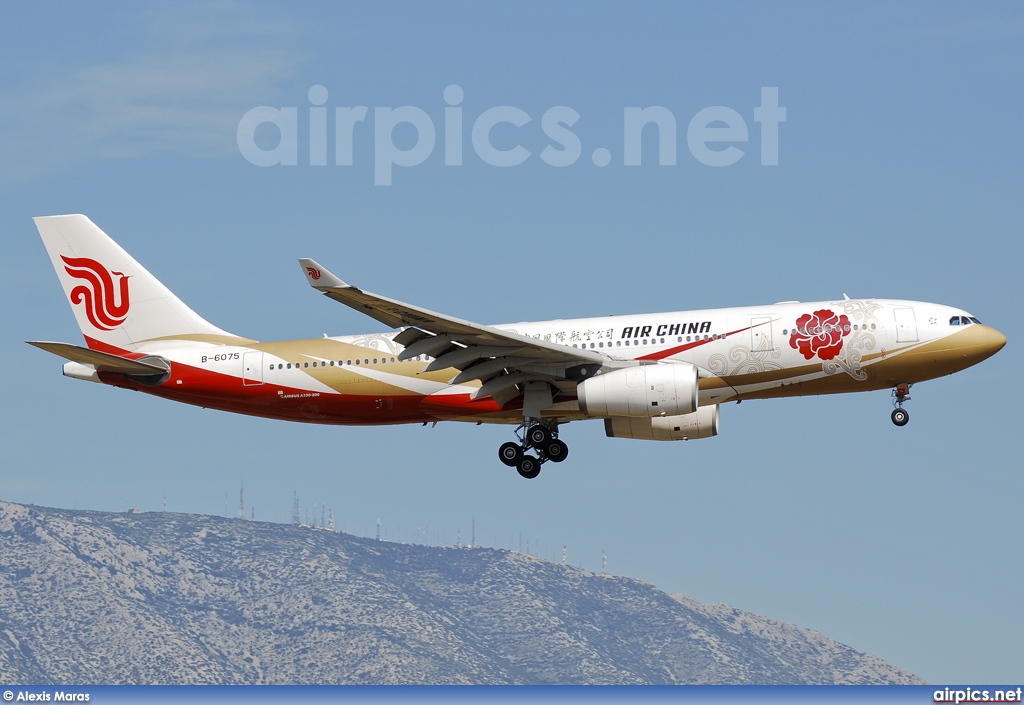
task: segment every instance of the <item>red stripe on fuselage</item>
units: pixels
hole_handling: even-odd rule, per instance
[[[126,388],[163,398],[208,408],[269,418],[315,423],[345,425],[378,425],[425,422],[495,413],[503,410],[490,397],[473,402],[468,393],[429,397],[414,393],[398,395],[364,395],[314,391],[269,383],[244,385],[242,378],[172,361],[170,378],[159,386],[147,386],[118,373],[99,372],[100,380],[109,385]],[[91,340],[90,347],[131,359],[145,356]]]
[[[700,346],[718,341],[718,339],[713,339],[709,338],[705,340],[698,340],[661,351],[656,352],[636,358],[638,360],[650,360],[659,361],[677,354],[683,352],[693,349]],[[756,326],[750,326],[732,331],[727,332],[725,335],[726,339],[731,336],[744,332],[763,325],[767,325],[776,321],[774,320],[757,324]]]

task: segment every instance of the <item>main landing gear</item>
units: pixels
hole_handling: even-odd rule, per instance
[[[909,412],[903,408],[903,403],[910,400],[909,392],[911,384],[901,384],[896,386],[892,391],[894,409],[891,415],[891,419],[894,424],[899,427],[905,426],[909,421]]]
[[[515,467],[522,478],[533,479],[539,475],[542,464],[547,461],[560,462],[568,456],[568,446],[558,438],[557,424],[546,425],[527,420],[516,429],[516,435],[521,439],[519,443],[511,442],[503,443],[498,452],[500,461],[509,467]],[[526,454],[531,449],[536,450],[537,456]]]

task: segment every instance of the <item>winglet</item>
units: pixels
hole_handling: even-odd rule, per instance
[[[303,270],[309,284],[313,287],[318,289],[337,288],[346,288],[350,286],[344,282],[321,265],[314,260],[309,258],[300,258],[298,261]]]

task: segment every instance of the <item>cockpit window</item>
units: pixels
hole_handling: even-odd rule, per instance
[[[979,324],[980,324],[980,321],[975,317],[972,316],[968,318],[972,323]]]
[[[953,316],[950,320],[950,325],[961,325],[980,324],[980,321],[976,317],[970,316]]]
[[[952,316],[949,322],[950,325],[956,326],[960,324],[960,317],[958,316]]]

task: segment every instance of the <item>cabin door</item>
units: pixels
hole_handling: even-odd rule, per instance
[[[893,309],[896,325],[897,334],[896,343],[918,342],[918,334],[914,309],[910,307],[898,307]]]
[[[243,386],[263,385],[263,352],[255,351],[243,353]]]
[[[773,350],[772,327],[772,317],[755,317],[751,319],[751,352],[764,352]]]

